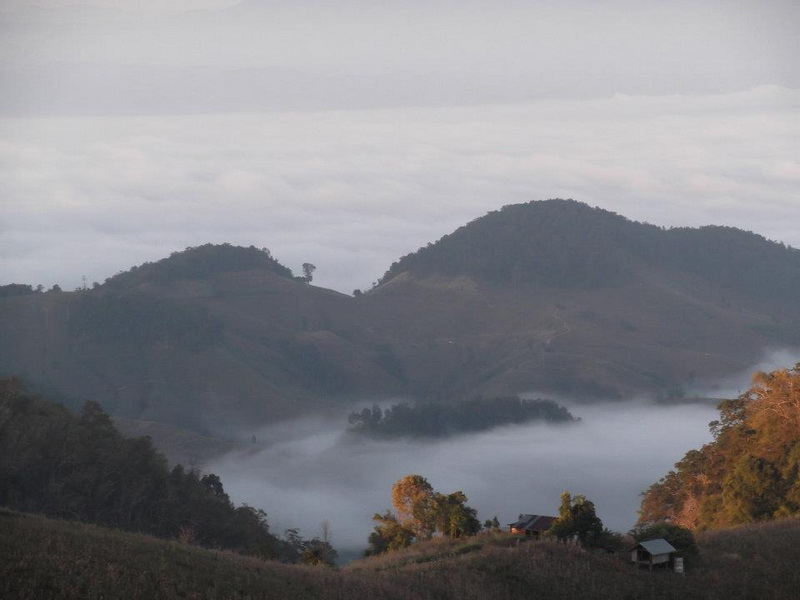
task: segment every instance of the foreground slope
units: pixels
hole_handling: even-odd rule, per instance
[[[517,539],[503,534],[418,544],[405,552],[362,560],[340,570],[284,565],[76,523],[50,520],[0,509],[0,596],[11,599],[90,598],[234,598],[364,600],[378,598],[405,600],[436,598],[443,600],[540,598],[559,599],[586,598],[723,599],[754,598],[778,600],[795,598],[800,578],[795,566],[800,558],[800,521],[785,521],[718,532],[700,540],[702,564],[683,577],[667,572],[650,572],[634,568],[616,556],[586,552],[574,547],[545,542],[517,543]]]

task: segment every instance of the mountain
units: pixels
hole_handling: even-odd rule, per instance
[[[316,412],[342,412],[343,405],[402,395],[428,400],[511,395],[534,390],[543,394],[567,394],[589,400],[645,392],[664,397],[679,397],[751,367],[769,347],[800,346],[800,252],[748,232],[724,227],[662,229],[566,199],[503,206],[393,264],[374,289],[353,297],[313,286],[279,263],[265,249],[204,245],[117,275],[95,289],[39,293],[19,284],[0,289],[0,375],[16,375],[68,403],[78,398],[98,400],[114,417],[159,422],[203,432],[223,433]]]
[[[386,360],[381,339],[357,322],[354,298],[306,284],[262,249],[204,245],[115,276],[95,289],[72,292],[29,293],[0,299],[0,372],[18,375],[37,388],[69,404],[88,399],[98,400],[115,417],[168,423],[202,432],[226,433],[232,428],[254,426],[295,416],[339,408],[331,399],[344,394],[373,395],[400,392],[404,385],[380,364]]]
[[[723,376],[748,369],[768,346],[800,345],[800,307],[795,300],[800,290],[800,252],[744,231],[722,227],[665,229],[628,220],[618,215],[574,201],[552,200],[505,207],[478,219],[392,265],[373,292],[374,316],[392,314],[392,322],[384,322],[410,378],[428,390],[455,388],[499,395],[528,390],[611,397],[645,391],[677,397]]]

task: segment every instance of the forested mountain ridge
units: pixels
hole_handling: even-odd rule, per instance
[[[72,292],[35,292],[31,286],[15,285],[0,289],[0,375],[18,375],[37,388],[62,398],[95,399],[114,416],[167,423],[201,432],[223,433],[319,411],[338,410],[357,401],[402,395],[422,400],[510,396],[532,390],[593,399],[643,392],[674,398],[751,367],[767,349],[783,345],[800,346],[800,252],[751,233],[723,227],[663,229],[569,200],[551,200],[508,206],[480,218],[394,264],[373,290],[351,296],[317,287],[279,263],[264,249],[205,244],[114,276],[101,285]]]
[[[649,224],[630,221],[614,213],[571,200],[549,200],[505,206],[465,225],[440,240],[402,258],[391,267],[379,282],[385,283],[405,272],[421,277],[436,275],[469,277],[481,282],[516,285],[528,283],[577,288],[590,288],[620,285],[633,280],[637,268],[654,267],[690,273],[722,287],[763,297],[800,295],[800,250],[769,241],[756,234],[729,227],[709,226],[698,228],[662,228]]]

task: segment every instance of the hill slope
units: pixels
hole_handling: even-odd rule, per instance
[[[720,420],[710,423],[715,440],[699,449],[689,451],[676,467],[645,492],[640,513],[642,521],[657,521],[667,518],[685,527],[705,529],[741,524],[800,514],[800,362],[794,368],[756,374],[753,387],[737,399],[723,401],[720,406]]]
[[[126,598],[234,598],[359,600],[376,598],[411,600],[434,597],[443,600],[548,598],[553,599],[592,598],[716,599],[759,598],[777,600],[795,598],[800,581],[795,565],[800,558],[800,521],[786,521],[719,532],[700,540],[702,566],[681,577],[668,572],[648,572],[633,567],[614,556],[586,552],[574,547],[545,542],[517,543],[517,539],[504,535],[421,543],[396,554],[359,561],[339,571],[284,565],[76,523],[50,520],[0,509],[0,596],[17,599]]]
[[[751,233],[720,227],[664,230],[572,201],[555,200],[508,206],[480,218],[394,264],[369,296],[371,316],[393,315],[382,322],[395,343],[411,379],[426,389],[476,390],[489,394],[507,394],[531,389],[594,396],[614,396],[646,390],[664,395],[677,395],[698,385],[704,376],[710,379],[749,368],[766,347],[783,344],[800,345],[800,308],[794,300],[800,291],[800,252]]]
[[[717,227],[666,230],[572,201],[555,200],[503,207],[393,264],[376,288],[355,298],[316,287],[294,276],[263,249],[205,245],[116,276],[94,290],[38,293],[19,285],[0,295],[0,375],[17,375],[53,396],[98,400],[115,417],[166,423],[200,432],[225,433],[315,412],[342,410],[342,403],[400,395],[449,400],[477,395],[506,396],[532,390],[575,395],[588,399],[644,392],[673,397],[751,367],[769,347],[800,344],[800,252],[743,231]]]
[[[382,366],[381,339],[358,322],[353,298],[294,279],[290,271],[256,248],[234,250],[224,245],[193,248],[152,265],[146,265],[115,277],[96,289],[72,292],[37,293],[0,299],[0,372],[20,376],[41,389],[64,398],[96,399],[115,417],[163,422],[200,431],[219,433],[337,407],[329,399],[342,394],[389,394],[403,389],[395,374]]]

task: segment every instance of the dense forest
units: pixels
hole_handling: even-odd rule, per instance
[[[59,404],[26,393],[17,380],[0,380],[0,505],[17,510],[82,521],[194,543],[209,547],[224,548],[262,557],[293,562],[333,556],[333,548],[318,539],[304,540],[293,530],[284,540],[270,533],[265,512],[246,505],[235,507],[225,492],[220,478],[213,473],[202,474],[179,465],[169,469],[165,458],[154,450],[148,438],[125,439],[115,428],[111,420],[95,402],[87,402],[77,417]]]
[[[161,283],[183,279],[195,279],[206,278],[222,272],[234,270],[256,269],[269,271],[281,277],[293,278],[292,271],[278,262],[266,248],[259,249],[254,246],[244,247],[235,246],[226,243],[221,245],[207,244],[172,253],[169,257],[153,263],[147,263],[116,275],[106,280],[105,287],[109,289],[128,289],[147,282]]]
[[[723,401],[719,406],[720,419],[710,424],[714,440],[700,449],[689,451],[663,479],[649,487],[642,500],[640,522],[654,522],[668,517],[678,524],[695,529],[719,528],[800,514],[800,377],[800,363],[793,368],[755,374],[752,388],[736,399]]]
[[[423,438],[440,438],[461,433],[484,431],[503,425],[519,424],[534,421],[544,421],[552,423],[564,423],[578,420],[565,408],[550,400],[539,399],[527,400],[514,396],[506,397],[486,398],[480,397],[459,402],[439,403],[395,404],[384,410],[376,405],[349,414],[350,431],[378,438],[416,437]]]
[[[771,242],[758,235],[733,228],[716,226],[666,229],[645,223],[634,222],[612,212],[571,200],[547,200],[504,206],[500,211],[492,211],[393,264],[379,282],[385,283],[405,271],[421,277],[433,275],[467,276],[486,283],[515,285],[533,283],[580,289],[625,284],[633,275],[634,269],[643,265],[688,272],[721,286],[758,297],[793,296],[800,294],[800,250]]]

